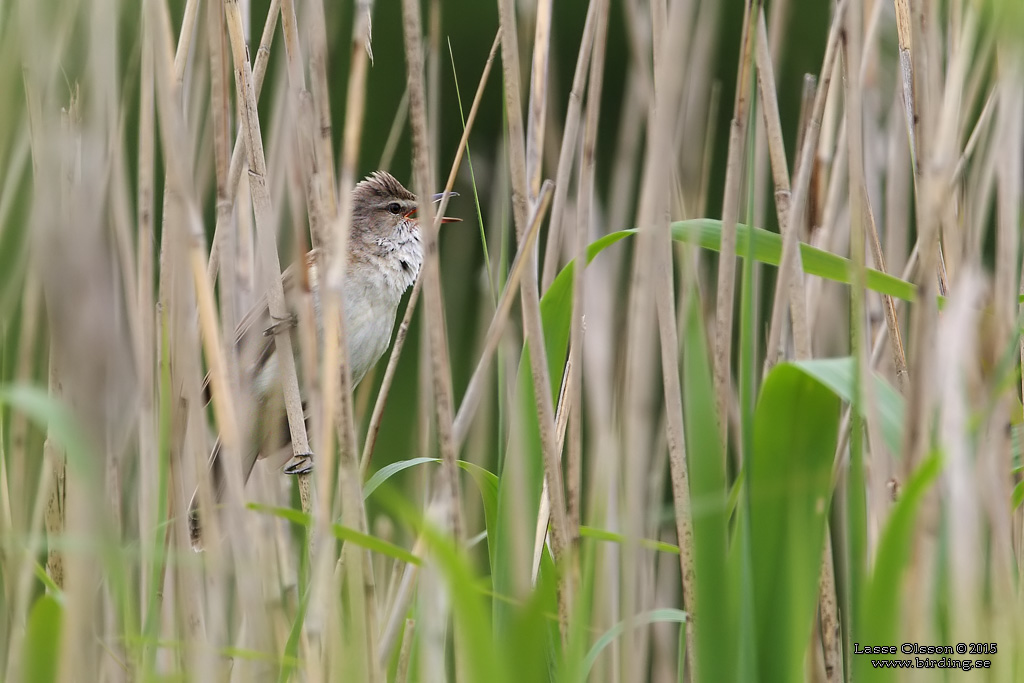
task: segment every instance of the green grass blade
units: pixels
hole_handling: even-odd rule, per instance
[[[333,524],[331,528],[336,538],[343,541],[349,541],[367,550],[391,557],[402,562],[419,566],[423,563],[420,558],[404,548],[370,535],[364,534],[354,529],[338,524]],[[298,510],[288,508],[271,506],[255,503],[249,503],[246,508],[259,512],[275,516],[301,526],[307,527],[312,524],[311,516]]]
[[[425,457],[415,458],[393,462],[377,471],[367,481],[363,487],[363,497],[365,501],[377,488],[391,477],[400,472],[419,465],[427,463],[439,463],[440,459]]]
[[[488,284],[493,305],[497,306],[497,296],[494,286],[494,278],[490,262],[479,194],[472,162],[468,140],[465,149],[474,196],[474,200],[478,221]],[[466,123],[461,96],[450,38],[448,42],[449,53],[452,66],[453,80],[462,128],[464,133]]]
[[[684,624],[687,618],[686,612],[671,608],[663,608],[648,611],[637,615],[629,620],[629,627],[634,628],[655,623],[673,623]],[[619,621],[596,641],[587,654],[584,663],[584,671],[587,676],[601,652],[605,648],[626,631],[626,621]]]
[[[583,525],[579,530],[580,536],[590,538],[597,540],[617,543],[621,545],[625,545],[627,540],[624,535],[605,530]],[[678,546],[668,543],[645,538],[632,539],[638,546],[652,550],[678,555],[680,551]]]
[[[476,484],[481,496],[489,549],[493,547],[491,541],[497,521],[497,514],[499,483],[499,478],[495,474],[484,468],[470,462],[459,460],[456,464],[471,476]],[[441,464],[441,459],[420,457],[392,463],[376,472],[364,486],[363,493],[365,500],[388,479],[397,473],[413,467],[427,463]]]

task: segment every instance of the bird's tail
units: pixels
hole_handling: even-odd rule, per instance
[[[224,490],[224,475],[221,454],[221,441],[218,436],[211,453],[209,467],[212,486],[214,507],[223,500]],[[202,528],[199,507],[199,490],[198,485],[189,503],[188,514],[188,521],[190,542],[193,550],[200,553],[203,549]]]
[[[226,493],[226,476],[221,441],[219,436],[212,450],[209,464],[210,478],[212,486],[214,510],[224,501]],[[198,485],[189,504],[188,513],[188,523],[190,542],[193,550],[200,553],[203,549],[203,526],[199,508],[199,491]],[[243,483],[248,481],[254,467],[257,453],[253,453],[243,459]]]

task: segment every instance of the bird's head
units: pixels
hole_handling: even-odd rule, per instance
[[[382,171],[376,171],[357,184],[353,191],[353,234],[376,243],[401,243],[409,239],[419,239],[420,228],[416,214],[419,204],[416,196],[389,173]],[[442,223],[455,222],[461,220],[456,218],[442,217]],[[442,193],[432,196],[431,201],[438,201],[445,195]],[[450,196],[457,196],[454,192]]]

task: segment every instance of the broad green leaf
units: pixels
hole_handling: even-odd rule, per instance
[[[472,476],[480,493],[482,501],[486,527],[489,553],[494,553],[494,544],[492,538],[492,530],[496,529],[498,510],[499,480],[497,476],[488,470],[472,463],[459,460],[458,465]]]
[[[513,426],[514,438],[518,440],[521,459],[506,458],[502,468],[496,504],[495,525],[489,525],[488,543],[495,593],[514,594],[513,571],[528,571],[529,557],[518,557],[509,542],[511,530],[506,529],[506,523],[521,524],[531,536],[536,526],[536,518],[544,476],[534,390],[531,373],[529,343],[521,356],[516,382],[516,401],[520,423]],[[539,302],[553,399],[557,399],[568,349],[572,309],[572,291],[574,262],[570,262],[559,273]],[[604,236],[587,247],[587,259],[591,260],[607,247],[631,235],[634,231],[622,231]],[[498,631],[507,619],[508,606],[495,602],[494,612]],[[505,487],[514,480],[521,486],[514,500]],[[510,466],[519,470],[509,477]],[[523,566],[516,568],[517,561]]]
[[[568,340],[571,309],[574,262],[570,261],[560,272],[542,298],[541,303],[546,345],[550,360],[554,351],[560,351],[563,359]],[[782,242],[780,235],[763,229],[737,224],[737,255],[744,258],[748,252],[748,246],[752,246],[754,260],[777,267],[781,262]],[[850,260],[801,242],[801,259],[804,273],[847,284],[852,282]],[[721,234],[721,221],[708,219],[694,219],[671,223],[672,238],[715,251],[720,250]],[[916,290],[913,284],[869,267],[866,271],[866,286],[874,291],[908,301],[915,300]],[[625,238],[636,234],[637,230],[627,229],[606,235],[587,246],[587,257],[589,262],[606,248]],[[556,392],[560,384],[561,373],[552,374],[552,391]],[[752,245],[747,245],[751,233],[756,235]]]
[[[62,635],[63,606],[53,595],[45,594],[37,599],[30,612],[24,641],[22,662],[23,668],[23,680],[35,683],[47,683],[56,681]]]
[[[728,495],[725,475],[723,446],[720,440],[706,339],[701,314],[696,300],[691,297],[688,306],[683,380],[686,442],[690,472],[691,504],[694,542],[696,618],[700,625],[695,631],[697,669],[694,680],[719,681],[736,680],[738,669],[739,598],[736,583],[727,558],[728,520]]]
[[[863,598],[863,632],[855,634],[851,641],[863,644],[896,644],[899,632],[905,570],[909,562],[916,519],[922,500],[942,471],[941,455],[934,453],[921,463],[907,483],[900,498],[894,506],[879,542],[874,567]],[[855,680],[873,681],[899,680],[893,670],[872,668],[870,658],[864,655],[851,657]],[[879,655],[874,659],[886,659],[891,657]]]
[[[800,242],[801,261],[805,273],[845,284],[851,284],[853,266],[848,259]],[[782,241],[780,234],[740,224],[737,227],[737,255],[742,257],[747,254],[748,240],[752,230],[755,235],[753,254],[755,260],[770,265],[777,266],[781,263]],[[721,234],[721,221],[708,219],[696,219],[672,223],[673,239],[697,244],[701,247],[715,251],[720,250]],[[915,301],[916,289],[913,284],[873,269],[865,268],[865,285],[871,290],[910,302]]]
[[[536,583],[521,606],[513,612],[507,636],[501,642],[508,652],[515,653],[515,681],[543,681],[548,679],[549,666],[561,660],[561,640],[558,621],[557,583],[558,573],[546,545],[542,551],[541,564]]]
[[[840,404],[837,396],[827,387],[793,365],[780,364],[768,374],[759,398],[754,419],[754,443],[751,461],[747,470],[750,489],[750,517],[756,626],[757,664],[760,680],[785,682],[802,679],[804,660],[813,623],[827,516],[830,508],[832,464],[838,436]]]
[[[901,452],[905,405],[903,397],[883,378],[877,374],[873,374],[873,386],[877,412],[877,417],[886,446],[892,454],[898,457]],[[829,388],[845,402],[850,403],[853,397],[854,377],[854,365],[852,357],[798,361],[792,364]],[[864,419],[870,419],[871,415],[863,415]]]

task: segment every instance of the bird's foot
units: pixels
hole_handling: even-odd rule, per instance
[[[306,474],[312,471],[313,467],[313,453],[304,453],[295,455],[285,464],[283,470],[285,474],[294,475]]]
[[[296,327],[298,322],[297,316],[293,315],[290,315],[282,319],[273,318],[276,322],[265,329],[263,333],[264,336],[275,336]]]

